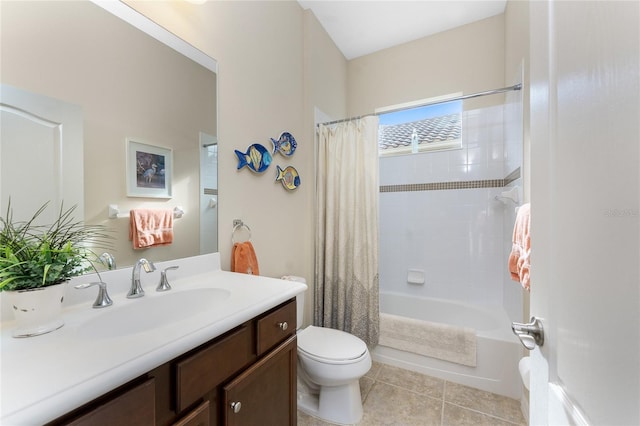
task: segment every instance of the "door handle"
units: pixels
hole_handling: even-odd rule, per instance
[[[522,323],[512,322],[512,331],[520,340],[526,349],[533,350],[536,345],[543,346],[544,342],[544,332],[542,322],[537,317],[531,317],[530,322],[525,324]]]

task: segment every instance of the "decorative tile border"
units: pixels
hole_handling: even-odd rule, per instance
[[[386,185],[380,186],[379,192],[406,192],[421,191],[444,190],[471,189],[504,187],[520,177],[520,168],[518,168],[503,179],[478,180],[470,181],[437,182],[431,183],[410,184],[390,185]]]

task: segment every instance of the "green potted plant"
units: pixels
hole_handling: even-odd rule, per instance
[[[38,209],[30,219],[25,221],[14,221],[10,201],[6,215],[0,219],[0,291],[8,292],[16,321],[16,326],[13,331],[14,337],[27,337],[46,333],[64,326],[61,311],[66,283],[70,278],[81,275],[94,268],[93,262],[97,257],[91,247],[97,245],[104,245],[108,237],[102,225],[86,225],[82,222],[74,220],[73,214],[77,206],[65,210],[61,204],[57,217],[51,225],[38,224],[39,217],[48,206],[48,202]]]

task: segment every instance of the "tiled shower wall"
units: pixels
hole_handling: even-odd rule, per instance
[[[506,105],[464,112],[463,120],[463,149],[380,158],[380,290],[425,297],[443,298],[484,305],[520,304],[512,300],[505,300],[504,286],[508,285],[507,259],[504,255],[506,244],[510,248],[511,235],[505,235],[506,209],[514,209],[494,199],[504,190],[505,169],[512,167],[515,150],[505,147],[505,116],[509,115]],[[424,284],[407,283],[409,269],[424,271]],[[514,309],[504,306],[511,315]]]

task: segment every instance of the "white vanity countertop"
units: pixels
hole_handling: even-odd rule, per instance
[[[126,299],[124,292],[110,293],[115,305],[101,309],[92,309],[91,305],[98,291],[94,286],[87,300],[64,308],[65,326],[53,332],[31,338],[13,338],[11,334],[12,322],[2,322],[0,371],[1,377],[0,424],[8,426],[26,424],[30,425],[48,422],[149,371],[245,322],[306,290],[306,285],[291,281],[214,270],[202,273],[170,279],[173,289],[166,293],[154,292],[156,281],[141,275],[147,298],[161,297],[168,293],[200,288],[214,287],[230,290],[230,297],[210,310],[140,333],[114,337],[86,336],[86,329],[80,337],[79,328],[83,323],[120,306],[133,305],[143,299]],[[78,292],[70,287],[67,292]]]

